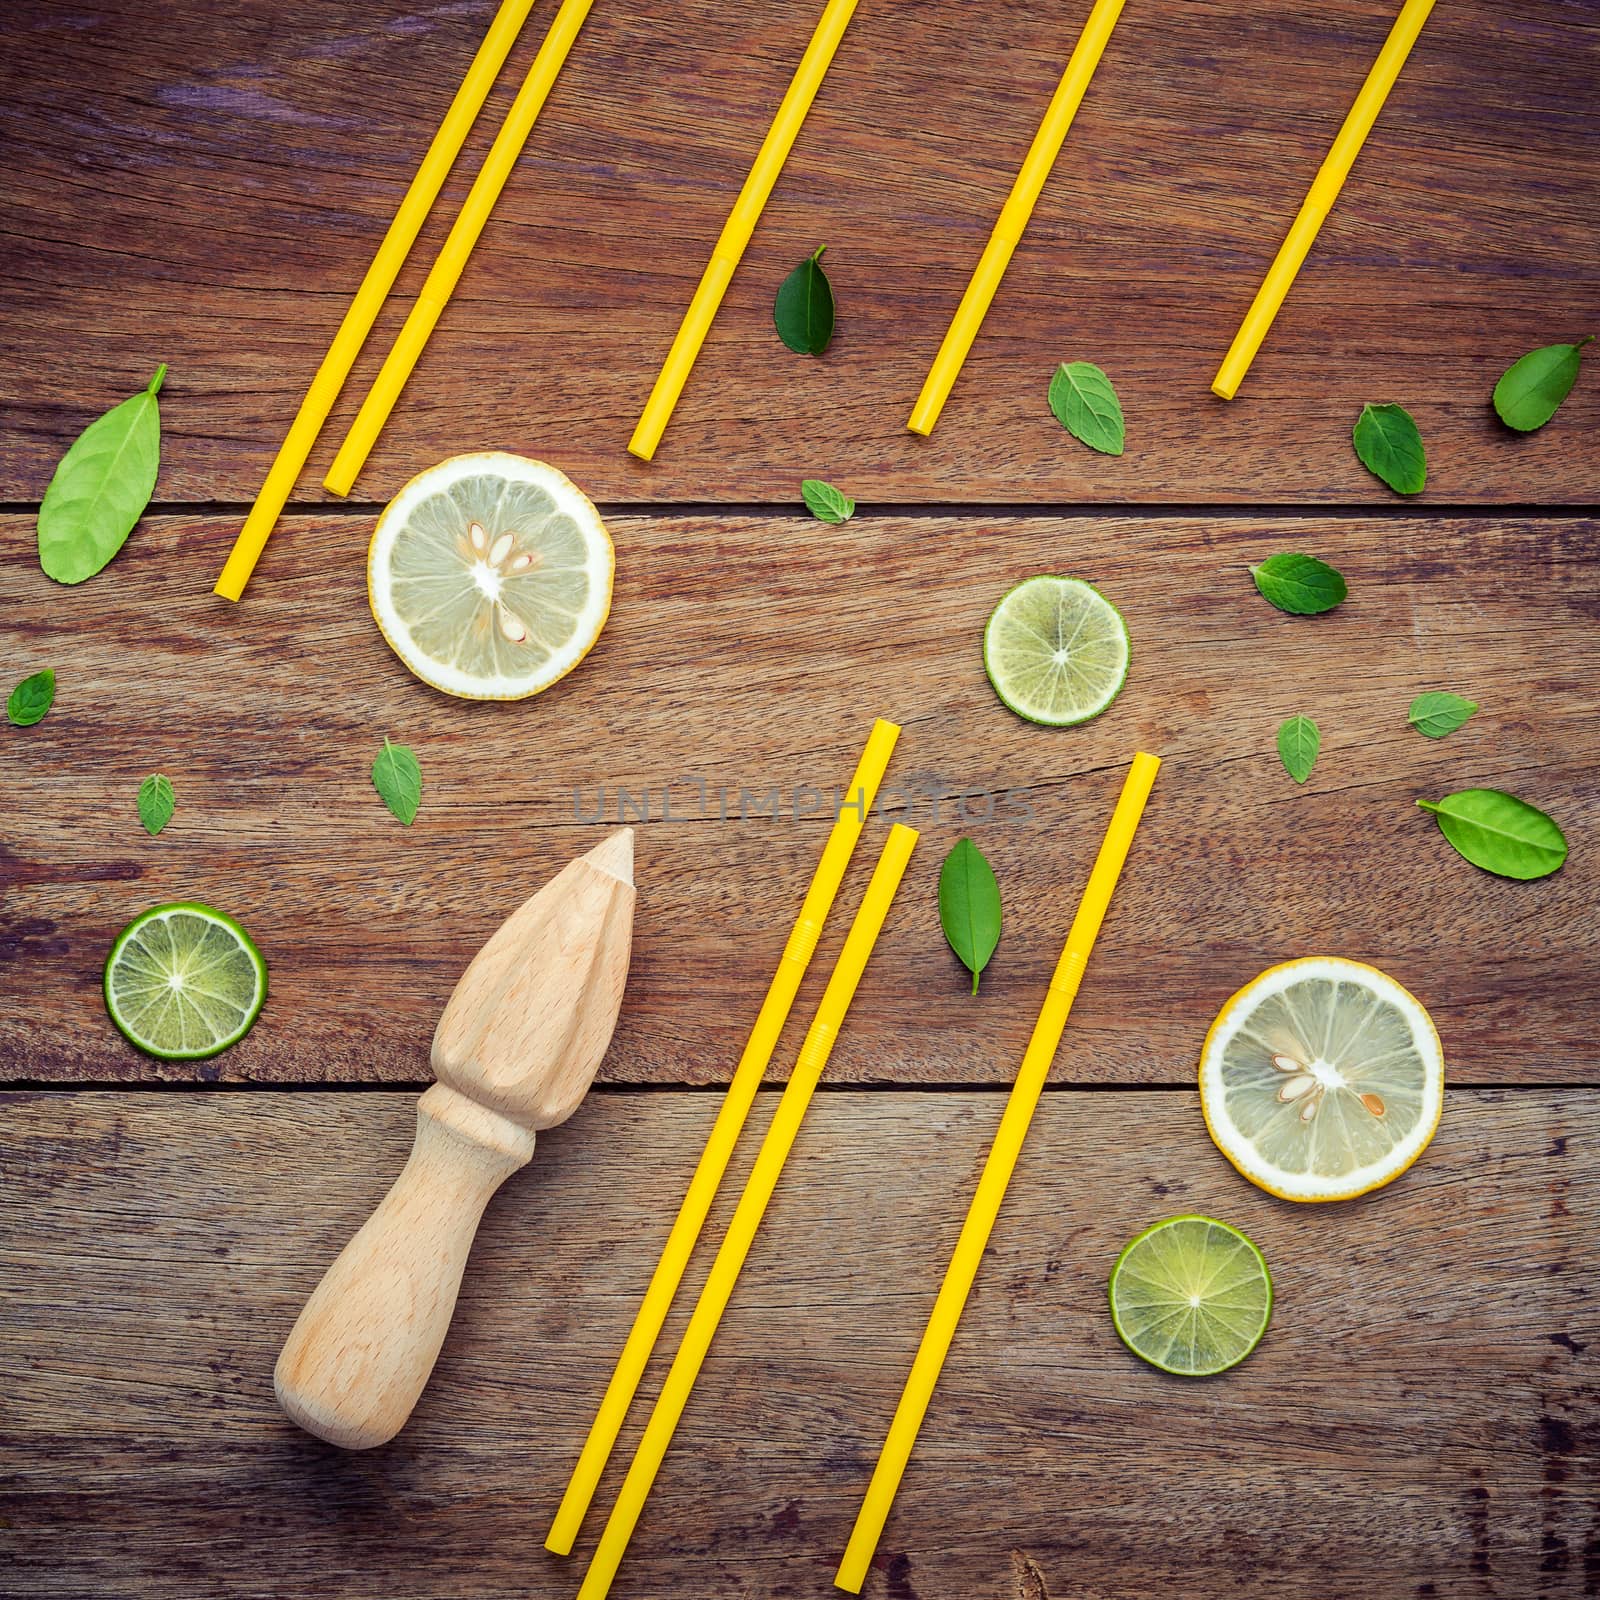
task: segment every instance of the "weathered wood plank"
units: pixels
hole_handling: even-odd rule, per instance
[[[6,731],[0,1049],[7,1078],[108,1081],[155,1075],[106,1022],[98,975],[114,932],[157,900],[199,896],[236,912],[256,934],[272,968],[272,1000],[252,1036],[225,1057],[186,1072],[280,1081],[421,1079],[437,1012],[468,958],[514,904],[598,836],[601,786],[607,824],[645,804],[633,975],[606,1079],[712,1083],[729,1074],[817,857],[830,800],[796,801],[796,786],[843,784],[875,713],[906,726],[889,776],[924,837],[835,1057],[840,1080],[1009,1082],[1129,755],[1144,746],[1167,761],[1057,1069],[1074,1082],[1189,1082],[1206,1024],[1231,990],[1277,958],[1328,951],[1375,961],[1417,992],[1440,1023],[1454,1082],[1584,1081],[1594,1074],[1593,974],[1600,946],[1596,686],[1600,679],[1593,521],[1401,521],[857,518],[842,535],[807,519],[613,518],[619,561],[615,613],[595,653],[569,680],[524,706],[471,705],[438,696],[410,677],[377,636],[364,602],[365,519],[295,518],[280,536],[273,574],[235,610],[209,595],[206,576],[229,527],[219,518],[150,518],[106,575],[72,591],[50,584],[26,553],[28,520],[0,522],[15,559],[0,569],[0,638],[15,673],[56,664],[57,706],[37,728]],[[998,596],[1027,573],[1066,569],[1091,577],[1127,612],[1135,648],[1130,684],[1110,713],[1078,730],[1042,730],[1007,713],[984,679],[978,637]],[[1576,848],[1560,875],[1533,885],[1493,879],[1457,858],[1413,800],[1480,783],[1517,790],[1561,820]],[[940,859],[963,831],[979,840],[1004,885],[1007,932],[974,1002],[938,928],[934,890]],[[1285,547],[1333,557],[1353,585],[1350,600],[1325,618],[1288,619],[1256,596],[1245,566]],[[367,773],[385,734],[418,749],[427,785],[418,824],[402,830],[376,800]],[[790,1030],[792,1053],[885,831],[870,828]],[[1472,722],[1443,742],[1420,738],[1404,721],[1415,693],[1444,686],[1483,702]],[[1273,750],[1278,721],[1305,710],[1323,725],[1324,754],[1304,790],[1287,780]],[[159,840],[146,839],[133,812],[138,779],[156,769],[174,778],[180,809]],[[784,817],[753,812],[777,787]]]
[[[1128,8],[946,418],[931,443],[906,434],[903,420],[1069,50],[1085,7],[1007,0],[975,27],[961,3],[862,6],[737,278],[657,464],[646,469],[623,449],[676,322],[817,13],[815,0],[643,0],[597,6],[451,307],[358,492],[381,500],[420,467],[457,450],[506,445],[554,460],[607,500],[794,500],[801,475],[838,477],[863,499],[906,501],[1370,501],[1384,497],[1350,452],[1349,429],[1364,401],[1397,399],[1415,410],[1431,448],[1429,495],[1444,502],[1594,499],[1600,384],[1583,381],[1556,429],[1519,439],[1499,428],[1486,403],[1495,376],[1527,347],[1588,332],[1600,285],[1594,80],[1600,65],[1600,15],[1582,0],[1454,0],[1433,16],[1241,399],[1228,407],[1209,396],[1210,377],[1389,22],[1393,5],[1347,0],[1262,9],[1213,0]],[[275,0],[13,0],[0,72],[0,136],[7,149],[6,270],[0,277],[0,499],[36,500],[62,446],[85,420],[167,361],[165,500],[249,499],[486,22],[490,1],[420,7],[414,0],[328,0],[285,27]],[[1130,411],[1130,453],[1114,463],[1068,441],[1044,406],[1054,363],[1081,357],[1109,368]],[[825,239],[843,311],[836,345],[820,363],[789,356],[771,332],[770,299],[785,270]],[[549,18],[541,5],[448,193],[458,201]],[[436,216],[378,334],[392,337],[454,212]],[[349,419],[382,354],[375,343],[335,421]],[[319,469],[300,492],[321,499]]]
[[[1190,1092],[1058,1092],[1046,1097],[867,1590],[873,1600],[1028,1598],[1027,1561],[1055,1595],[1283,1598],[1322,1596],[1573,1597],[1594,1593],[1600,1551],[1592,1518],[1600,1425],[1594,1217],[1600,1099],[1594,1092],[1452,1092],[1435,1145],[1392,1189],[1343,1207],[1290,1207],[1249,1188],[1210,1147]],[[304,1294],[396,1169],[410,1140],[409,1096],[126,1094],[7,1097],[0,1334],[9,1392],[0,1425],[0,1544],[8,1596],[569,1597],[582,1567],[543,1554],[543,1532],[713,1109],[707,1095],[599,1094],[491,1205],[435,1381],[394,1446],[345,1455],[293,1431],[272,1406],[270,1364]],[[683,1422],[616,1592],[624,1597],[824,1595],[1001,1103],[998,1094],[836,1093],[819,1096]],[[1272,1263],[1278,1295],[1272,1330],[1245,1366],[1212,1383],[1166,1379],[1122,1351],[1103,1305],[1105,1274],[1124,1239],[1158,1217],[1192,1208],[1246,1228]],[[601,1493],[605,1509],[626,1461],[616,1460]]]

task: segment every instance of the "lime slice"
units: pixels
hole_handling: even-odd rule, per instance
[[[1063,727],[1084,722],[1106,710],[1125,683],[1130,659],[1129,633],[1119,612],[1090,584],[1075,578],[1041,575],[1018,584],[1001,600],[986,625],[983,646],[985,670],[997,694],[1010,709],[1032,722]]]
[[[596,642],[610,611],[614,565],[613,545],[594,506],[563,474],[543,463],[504,453],[488,452],[454,457],[414,477],[387,506],[374,531],[368,558],[368,593],[372,612],[386,640],[413,674],[449,695],[473,699],[518,699],[537,693],[570,672]]]
[[[1399,984],[1371,966],[1338,958],[1307,958],[1283,964],[1261,974],[1226,1003],[1204,1041],[1200,1071],[1201,1106],[1214,1141],[1244,1177],[1278,1197],[1298,1201],[1329,1201],[1354,1197],[1389,1183],[1413,1163],[1433,1137],[1442,1108],[1444,1063],[1441,1043],[1425,1008]]]
[[[184,902],[156,906],[131,921],[115,940],[104,968],[104,990],[107,1009],[117,1028],[139,1049],[162,1060],[190,1060],[213,1056],[239,1040],[251,1028],[267,997],[266,963],[242,926],[222,912],[201,903]]]
[[[1272,1306],[1271,1278],[1261,1253],[1245,1235],[1223,1223],[1197,1214],[1163,1220],[1136,1236],[1120,1253],[1109,1279],[1110,1310],[1119,1336],[1131,1351],[1162,1370],[1182,1376],[1208,1376],[1235,1366],[1253,1351],[1267,1328]]]

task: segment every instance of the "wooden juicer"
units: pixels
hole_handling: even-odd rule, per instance
[[[505,1178],[531,1160],[537,1132],[565,1121],[583,1100],[613,1033],[628,973],[635,894],[632,875],[632,829],[623,829],[568,865],[509,918],[478,952],[450,996],[433,1037],[430,1062],[437,1081],[418,1101],[415,1145],[401,1174],[378,1207],[329,1268],[302,1311],[278,1359],[273,1380],[279,1403],[293,1422],[335,1445],[361,1450],[387,1442],[405,1424],[431,1373],[454,1309],[463,1269],[484,1207]]]

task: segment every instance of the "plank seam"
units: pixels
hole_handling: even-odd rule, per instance
[[[432,1085],[433,1079],[410,1081],[243,1082],[78,1080],[0,1080],[0,1096],[63,1095],[85,1093],[250,1095],[267,1093],[318,1094],[385,1094],[415,1096]],[[877,1094],[1009,1094],[1010,1081],[929,1083],[878,1081],[819,1083],[816,1094],[872,1093]],[[1166,1093],[1195,1093],[1196,1085],[1188,1081],[1159,1083],[1101,1082],[1049,1082],[1045,1094]],[[596,1083],[588,1094],[601,1097],[671,1094],[722,1095],[727,1083],[664,1083]],[[1463,1082],[1446,1084],[1446,1092],[1553,1093],[1600,1090],[1600,1079],[1568,1082]],[[785,1080],[774,1080],[757,1091],[762,1095],[780,1094]]]
[[[885,501],[859,507],[855,522],[892,518],[953,519],[978,514],[1015,520],[1084,519],[1200,520],[1230,516],[1262,519],[1412,521],[1498,519],[1507,520],[1580,520],[1600,514],[1600,504],[1586,502],[1377,504],[1298,502],[993,502]],[[794,501],[598,501],[601,515],[649,518],[740,517],[807,518],[797,495]],[[287,504],[279,519],[308,519],[332,516],[377,516],[388,502],[351,500]],[[150,517],[170,516],[245,517],[251,504],[243,501],[151,502],[143,515]],[[0,500],[0,515],[38,515],[39,502]]]

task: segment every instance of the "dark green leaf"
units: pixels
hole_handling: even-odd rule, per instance
[[[407,827],[413,822],[419,808],[422,789],[420,765],[414,753],[409,747],[393,744],[386,736],[383,749],[378,755],[372,767],[372,781],[387,807]]]
[[[143,780],[138,791],[137,802],[138,812],[142,825],[151,836],[158,835],[170,819],[175,809],[175,793],[170,781],[164,774],[151,774]]]
[[[20,681],[13,689],[8,697],[7,712],[10,722],[18,726],[30,726],[41,721],[50,709],[55,695],[55,675],[53,669],[47,668]]]
[[[802,496],[808,508],[816,518],[825,522],[837,524],[849,520],[856,508],[855,501],[827,482],[814,479],[805,479],[801,485]]]
[[[1048,394],[1050,408],[1061,425],[1077,439],[1099,452],[1120,457],[1124,450],[1125,430],[1123,411],[1113,386],[1103,370],[1088,362],[1061,363],[1052,378]]]
[[[41,566],[48,576],[64,584],[78,584],[102,570],[119,551],[151,498],[159,466],[160,430],[157,396],[167,368],[160,365],[146,390],[114,407],[88,426],[63,456],[45,493],[38,516],[38,547]]]
[[[1520,431],[1531,431],[1546,425],[1574,385],[1580,370],[1580,350],[1591,340],[1592,336],[1573,344],[1557,344],[1535,349],[1519,359],[1501,376],[1493,391],[1493,404],[1498,415],[1507,426]]]
[[[1286,720],[1280,727],[1277,737],[1277,748],[1284,768],[1297,783],[1303,784],[1309,777],[1317,759],[1320,747],[1320,730],[1313,720],[1303,715],[1296,715]]]
[[[1370,471],[1398,493],[1411,496],[1422,492],[1426,481],[1425,451],[1416,423],[1405,409],[1395,404],[1369,405],[1364,407],[1353,430],[1353,443],[1358,457]]]
[[[788,348],[797,353],[820,355],[826,350],[834,331],[835,305],[832,288],[820,261],[826,246],[821,246],[814,254],[803,261],[785,278],[776,297],[773,316],[779,337]]]
[[[1507,878],[1529,881],[1554,873],[1565,861],[1569,847],[1559,827],[1548,815],[1507,792],[1491,789],[1468,789],[1447,796],[1439,802],[1417,801],[1421,808],[1434,814],[1442,833],[1461,856],[1482,870]]]
[[[961,838],[946,857],[940,872],[938,896],[941,926],[952,949],[972,974],[972,993],[977,994],[979,976],[998,944],[1001,930],[1001,899],[996,879],[986,859],[970,839]]]
[[[1291,614],[1312,615],[1330,610],[1346,599],[1347,582],[1337,570],[1315,558],[1300,553],[1280,553],[1249,569],[1259,592],[1277,609]]]
[[[1429,738],[1442,738],[1462,726],[1478,709],[1477,703],[1448,692],[1428,692],[1416,697],[1411,704],[1407,720],[1420,732]]]

